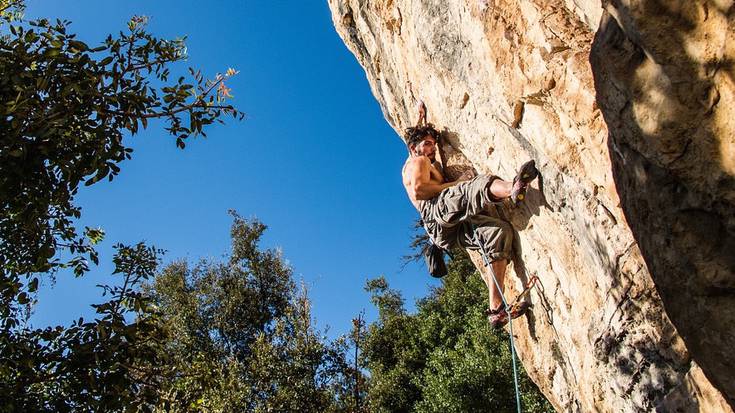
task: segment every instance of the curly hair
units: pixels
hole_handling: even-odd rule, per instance
[[[432,137],[438,144],[440,141],[440,134],[434,127],[432,123],[428,123],[422,126],[410,127],[405,130],[404,135],[404,139],[406,144],[409,148],[413,145],[419,144],[422,141],[428,136]]]

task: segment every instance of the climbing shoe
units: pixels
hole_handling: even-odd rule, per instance
[[[502,306],[498,307],[500,308],[494,310],[490,309],[486,310],[488,316],[488,320],[491,326],[495,329],[500,329],[505,326],[508,322],[508,314]]]
[[[499,329],[505,326],[509,320],[509,315],[511,319],[515,319],[525,314],[530,307],[529,302],[521,301],[513,305],[510,310],[510,313],[506,312],[502,305],[498,308],[494,310],[490,309],[486,310],[486,314],[488,315],[488,321],[494,329]]]
[[[535,166],[535,160],[530,160],[522,165],[518,173],[514,178],[510,196],[511,200],[514,205],[518,205],[520,201],[524,201],[527,188],[530,182],[534,180],[538,175],[539,173]]]

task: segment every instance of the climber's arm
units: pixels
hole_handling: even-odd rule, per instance
[[[435,197],[445,189],[454,185],[460,181],[451,182],[442,184],[431,181],[431,163],[427,157],[422,156],[413,158],[411,161],[410,181],[409,190],[412,197],[417,200],[427,200]]]

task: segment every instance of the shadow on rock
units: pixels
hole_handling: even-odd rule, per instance
[[[667,313],[684,340],[688,349],[707,377],[726,397],[731,406],[735,406],[735,355],[730,350],[735,338],[735,234],[735,179],[724,165],[732,160],[723,158],[730,150],[727,143],[732,134],[732,125],[722,121],[731,118],[729,102],[719,102],[724,90],[732,95],[732,87],[722,76],[733,78],[733,58],[723,46],[723,56],[690,55],[696,48],[684,47],[697,39],[727,31],[731,38],[735,19],[735,6],[723,9],[710,1],[670,2],[643,0],[632,10],[619,1],[606,6],[615,12],[604,12],[590,55],[598,104],[609,130],[608,143],[613,175],[627,222],[639,246]],[[726,26],[713,29],[712,21],[724,21]]]

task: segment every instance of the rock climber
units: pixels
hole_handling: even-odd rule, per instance
[[[446,250],[458,245],[473,250],[483,249],[490,263],[498,284],[503,290],[506,268],[512,252],[513,230],[509,222],[485,214],[487,207],[509,197],[515,205],[524,198],[529,183],[539,175],[533,160],[524,163],[511,183],[491,175],[476,175],[472,169],[464,173],[456,181],[446,182],[441,165],[436,158],[441,134],[430,124],[420,125],[425,118],[425,107],[421,104],[418,126],[406,129],[404,138],[410,153],[402,169],[403,184],[412,203],[419,212],[425,229],[433,243]],[[490,324],[495,328],[502,328],[510,318],[517,318],[527,311],[529,304],[523,301],[512,307],[510,312],[506,311],[501,294],[491,277],[483,277],[489,291],[490,307],[487,312]]]

